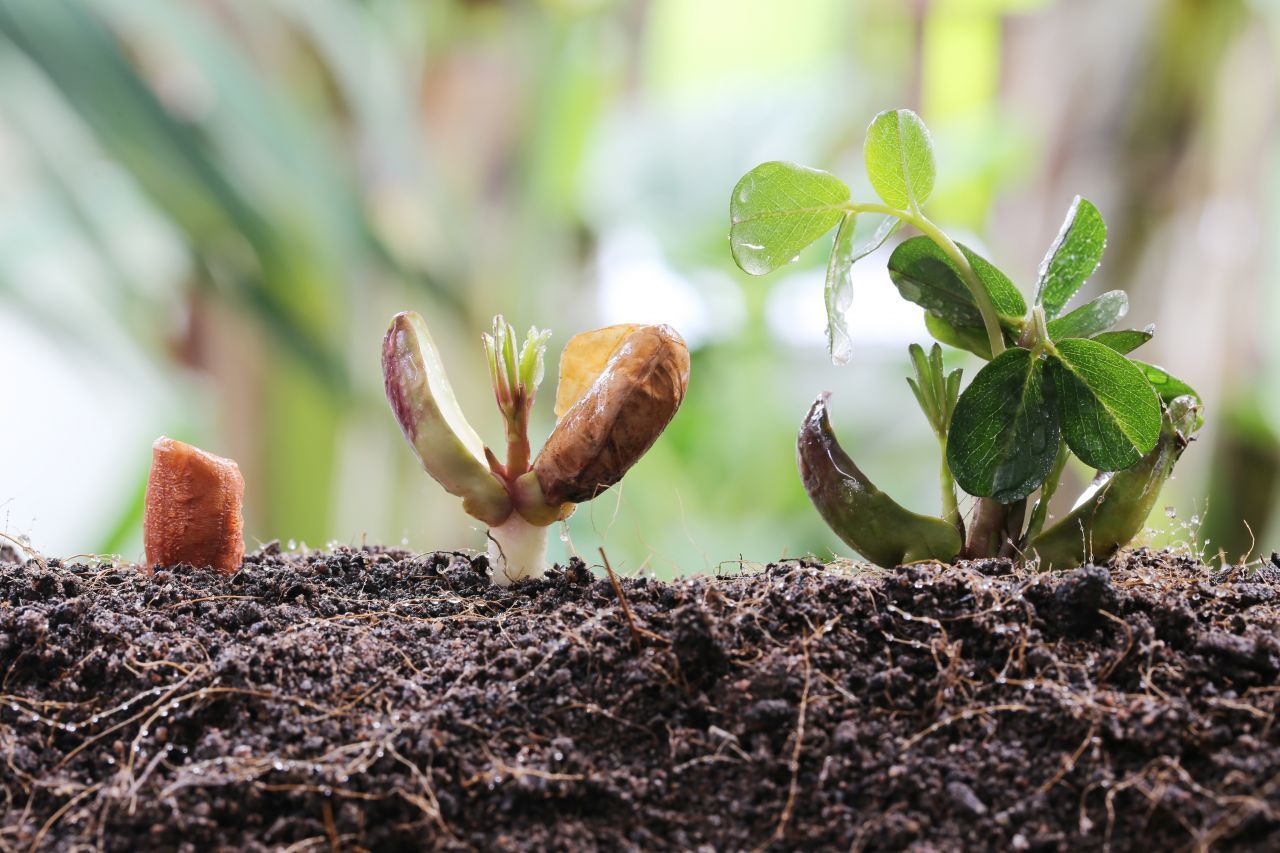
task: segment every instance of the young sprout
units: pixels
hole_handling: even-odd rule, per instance
[[[747,274],[762,275],[781,267],[826,233],[836,230],[827,268],[828,345],[834,362],[847,362],[852,344],[845,319],[852,300],[851,267],[906,224],[920,233],[898,244],[888,261],[889,276],[902,297],[924,309],[926,328],[938,342],[972,352],[987,362],[961,393],[959,371],[944,372],[941,348],[910,347],[916,376],[907,380],[940,443],[943,459],[940,475],[944,519],[930,519],[907,511],[878,490],[838,447],[827,423],[825,394],[813,407],[798,437],[801,475],[810,497],[837,534],[869,559],[886,565],[908,559],[1040,554],[1042,566],[1064,567],[1115,551],[1136,535],[1179,454],[1199,422],[1199,399],[1189,387],[1157,367],[1127,356],[1151,338],[1154,330],[1112,330],[1129,309],[1126,294],[1113,290],[1069,311],[1067,306],[1098,266],[1106,240],[1106,226],[1094,205],[1077,197],[1040,267],[1031,306],[1004,272],[946,234],[922,212],[935,182],[935,157],[924,123],[909,110],[889,110],[874,117],[863,144],[867,173],[880,202],[854,202],[849,187],[831,174],[785,162],[764,163],[747,173],[734,189],[730,204],[730,240],[735,260]],[[1045,532],[1048,503],[1071,456],[1113,479],[1091,501]],[[967,527],[958,510],[956,486],[978,499]],[[959,535],[951,537],[931,522],[943,522]],[[1028,519],[1027,500],[1039,494]],[[1198,414],[1187,415],[1188,400]]]
[[[143,524],[147,568],[183,564],[211,568],[222,574],[233,574],[239,569],[244,550],[242,510],[244,481],[236,462],[166,437],[161,437],[153,444],[153,461],[146,490]]]
[[[544,353],[550,333],[532,328],[521,346],[512,327],[498,315],[491,334],[481,335],[495,398],[505,423],[506,461],[500,461],[462,414],[427,326],[418,314],[408,311],[394,316],[384,340],[382,358],[386,393],[397,421],[424,468],[450,493],[462,498],[464,511],[488,525],[489,553],[494,582],[502,585],[545,573],[548,526],[571,515],[577,503],[588,501],[620,480],[661,434],[682,402],[688,384],[689,354],[681,337],[666,325],[618,325],[580,334],[570,340],[562,354],[555,408],[558,423],[539,454],[533,459],[528,434],[529,417],[544,370]]]

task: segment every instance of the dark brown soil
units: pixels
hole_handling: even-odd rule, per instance
[[[269,547],[230,579],[179,570],[145,577],[129,566],[0,564],[0,847],[144,849],[813,849],[1038,850],[1280,847],[1280,732],[1274,727],[1280,668],[1280,571],[1270,567],[1215,573],[1192,561],[1141,552],[1059,577],[1021,576],[1001,562],[853,574],[793,563],[730,578],[622,582],[638,629],[633,636],[612,587],[578,564],[545,580],[498,590],[485,580],[483,557],[351,550],[291,556]]]

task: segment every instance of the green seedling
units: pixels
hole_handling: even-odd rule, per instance
[[[888,261],[889,276],[902,297],[924,309],[927,330],[940,343],[968,351],[987,361],[961,394],[961,371],[944,371],[941,347],[909,349],[915,375],[907,381],[941,445],[942,519],[911,513],[875,487],[838,446],[827,422],[825,394],[818,399],[801,429],[797,448],[803,483],[819,511],[841,538],[869,559],[885,566],[910,559],[1039,555],[1042,565],[1060,568],[1113,552],[1138,533],[1182,449],[1201,422],[1196,392],[1160,368],[1127,356],[1152,338],[1155,329],[1114,329],[1129,309],[1126,294],[1114,290],[1067,311],[1070,302],[1098,266],[1106,241],[1106,224],[1092,203],[1077,197],[1041,265],[1030,306],[1008,276],[967,247],[954,241],[923,213],[937,174],[932,142],[922,120],[908,109],[882,112],[870,123],[864,147],[867,176],[880,201],[856,203],[848,186],[832,174],[785,162],[766,162],[747,173],[732,191],[730,241],[735,261],[747,274],[764,275],[794,260],[803,249],[835,229],[826,275],[827,336],[833,362],[847,363],[853,346],[846,319],[853,298],[851,268],[905,225],[919,232],[896,246]],[[1052,528],[1044,530],[1048,504],[1071,455],[1098,471],[1109,483]],[[967,528],[958,509],[956,486],[978,499]],[[1027,500],[1039,496],[1028,517]]]
[[[661,434],[682,402],[688,384],[689,358],[683,339],[668,326],[616,325],[574,336],[562,352],[555,408],[557,424],[536,458],[532,457],[528,431],[530,414],[543,373],[548,332],[531,329],[520,346],[512,326],[497,316],[491,333],[481,336],[496,400],[504,421],[507,451],[504,463],[487,447],[461,411],[426,323],[417,313],[407,311],[394,317],[383,341],[382,359],[385,387],[395,418],[426,471],[452,494],[462,499],[464,511],[488,525],[489,557],[495,584],[544,575],[548,527],[620,480]]]

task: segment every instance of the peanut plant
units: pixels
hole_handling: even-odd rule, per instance
[[[798,464],[806,491],[825,520],[846,543],[873,562],[887,566],[920,559],[949,560],[1005,555],[1038,559],[1042,568],[1064,568],[1113,553],[1139,533],[1174,465],[1200,423],[1198,394],[1162,369],[1128,356],[1152,337],[1155,329],[1114,329],[1129,309],[1125,292],[1112,290],[1068,311],[1069,303],[1097,268],[1106,242],[1106,226],[1096,207],[1078,196],[1040,266],[1030,306],[1008,276],[975,252],[952,239],[922,211],[936,180],[935,156],[929,133],[918,116],[907,109],[877,114],[863,143],[867,175],[879,201],[855,202],[848,186],[832,174],[786,162],[766,162],[749,171],[732,191],[730,243],[736,264],[750,275],[768,274],[796,258],[800,251],[835,229],[825,288],[829,350],[835,363],[847,363],[853,344],[845,321],[853,298],[850,269],[906,225],[918,233],[897,245],[888,261],[889,277],[903,298],[923,308],[927,330],[940,343],[971,352],[987,362],[962,392],[960,371],[944,371],[941,346],[909,348],[914,375],[907,380],[941,447],[942,517],[912,513],[874,486],[837,442],[830,426],[825,392],[813,405],[799,433]],[[1098,472],[1093,485],[1067,517],[1045,530],[1048,504],[1072,455]],[[968,520],[959,511],[957,487],[977,499]],[[877,217],[874,227],[859,227],[859,217]]]
[[[588,501],[615,484],[652,445],[675,414],[687,389],[690,356],[681,337],[667,325],[617,325],[579,334],[570,340],[562,354],[555,406],[557,424],[536,458],[532,456],[528,427],[536,392],[543,378],[545,349],[550,333],[531,328],[522,346],[518,344],[513,326],[495,316],[492,334],[481,335],[495,397],[504,422],[507,458],[501,462],[463,415],[425,321],[413,311],[395,315],[383,341],[382,362],[387,398],[404,435],[428,473],[462,502],[465,512],[488,525],[489,557],[494,582],[500,585],[545,574],[548,526],[569,517],[578,503]]]

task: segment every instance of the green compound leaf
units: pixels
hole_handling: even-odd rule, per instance
[[[835,227],[844,216],[850,193],[848,186],[831,174],[788,162],[774,161],[759,165],[743,176],[733,191],[730,208],[731,223],[730,240],[734,260],[742,270],[752,275],[762,275],[773,271],[794,259],[798,253]]]
[[[1025,348],[1015,347],[1006,350],[980,370],[958,401],[952,419],[947,445],[947,462],[956,481],[967,493],[1009,503],[1025,498],[1044,482],[1058,452],[1059,430],[1053,407],[1053,387],[1044,381],[1043,362]]]
[[[1086,464],[1103,471],[1118,471],[1130,467],[1154,447],[1159,437],[1161,425],[1160,402],[1140,367],[1104,345],[1091,340],[1074,338],[1057,342],[1056,356],[1049,359],[1049,375],[1055,386],[1062,434],[1069,448]]]
[[[1089,202],[1077,196],[1072,203],[1060,232],[1040,265],[1035,304],[1042,305],[1049,320],[1057,317],[1070,299],[1080,288],[1098,266],[1106,241],[1106,226],[1098,210]]]
[[[929,132],[919,117],[909,109],[883,111],[875,117],[868,128],[864,144],[864,151],[867,173],[873,188],[886,204],[904,210],[924,204],[932,192],[936,173],[935,157]]]
[[[1070,338],[1090,338],[1109,329],[1128,313],[1128,299],[1124,291],[1114,290],[1103,294],[1063,316],[1048,322],[1047,327],[1050,339],[1055,341]]]
[[[1092,336],[1092,339],[1112,349],[1121,354],[1126,354],[1138,348],[1151,340],[1154,335],[1154,326],[1150,326],[1144,330],[1125,330],[1110,332],[1105,332]]]
[[[894,250],[888,262],[890,276],[903,298],[917,304],[955,328],[983,327],[982,316],[956,266],[930,238],[918,236],[905,241]],[[963,245],[958,245],[990,296],[1003,324],[1014,325],[1020,323],[1026,312],[1026,305],[1021,295],[1009,279],[993,265]]]
[[[847,364],[852,355],[853,345],[848,326],[848,314],[853,298],[851,271],[854,264],[883,245],[886,240],[901,227],[902,221],[894,217],[884,216],[871,234],[860,239],[857,227],[859,220],[856,214],[849,213],[840,221],[826,271],[825,296],[829,353],[833,363],[839,365]]]

